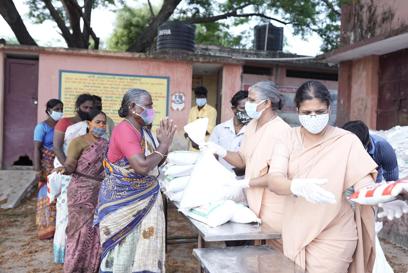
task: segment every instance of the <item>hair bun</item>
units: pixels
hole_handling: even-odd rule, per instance
[[[128,114],[128,110],[123,107],[120,107],[119,111],[118,109],[118,114],[121,118],[125,118]]]

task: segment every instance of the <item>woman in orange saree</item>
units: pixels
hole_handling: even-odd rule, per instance
[[[271,191],[281,195],[286,195],[282,224],[283,251],[285,255],[294,261],[309,273],[362,273],[371,272],[375,257],[374,246],[374,211],[372,207],[348,203],[347,194],[350,190],[358,190],[367,186],[373,185],[376,177],[376,164],[367,153],[357,137],[344,130],[328,125],[330,108],[330,93],[324,85],[316,81],[310,81],[303,84],[298,90],[295,98],[295,102],[298,108],[301,127],[291,129],[287,135],[280,138],[280,144],[276,144],[270,164],[269,174],[249,181],[249,186],[268,186]]]

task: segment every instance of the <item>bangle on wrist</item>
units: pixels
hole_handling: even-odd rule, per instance
[[[156,150],[152,153],[155,153],[161,156],[163,160],[166,156],[160,152]]]

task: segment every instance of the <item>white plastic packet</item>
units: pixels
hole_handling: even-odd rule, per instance
[[[200,155],[200,153],[199,152],[189,151],[173,151],[168,154],[167,158],[167,162],[171,164],[178,165],[190,165],[195,164],[198,159]]]
[[[199,146],[203,145],[205,143],[205,139],[206,133],[208,126],[208,118],[200,118],[184,126],[184,130],[188,135],[189,138],[195,143]]]
[[[252,210],[242,204],[236,203],[238,204],[235,204],[234,214],[233,214],[231,219],[230,220],[231,222],[240,223],[245,223],[243,224],[250,223],[261,223],[261,219],[258,218]]]
[[[203,151],[194,168],[192,172],[190,181],[185,189],[183,197],[180,203],[180,209],[188,209],[204,205],[221,200],[227,200],[231,198],[231,191],[237,188],[234,184],[236,184],[237,180],[234,174],[227,169],[208,151]]]
[[[171,201],[179,203],[181,200],[183,196],[183,191],[178,191],[180,192],[166,192],[166,194]]]
[[[216,227],[228,222],[230,220],[234,213],[236,206],[235,202],[228,200],[223,201],[219,201],[192,209],[186,212],[186,215],[196,220],[204,223],[212,227]]]
[[[376,254],[372,273],[394,273],[394,272],[392,268],[387,261],[383,251],[379,240],[377,235],[380,230],[381,230],[383,225],[382,222],[376,222],[375,225],[375,233],[376,231],[375,240],[375,244]]]
[[[165,168],[164,172],[165,176],[176,177],[187,176],[191,175],[192,171],[193,171],[194,165],[186,165],[180,166],[176,165],[172,165],[170,166]]]
[[[62,184],[64,184],[64,181],[67,181],[71,179],[71,176],[61,174],[56,172],[52,172],[47,178],[47,195],[49,199],[50,203],[54,202],[58,196],[61,192],[62,188]]]
[[[171,180],[166,183],[166,191],[171,192],[176,192],[183,191],[188,184],[190,180],[190,176],[183,176],[185,177],[181,177],[175,178]]]

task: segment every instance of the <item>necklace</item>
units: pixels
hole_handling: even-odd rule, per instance
[[[140,133],[140,130],[136,128],[136,127],[131,121],[126,118],[125,119],[136,131]]]

